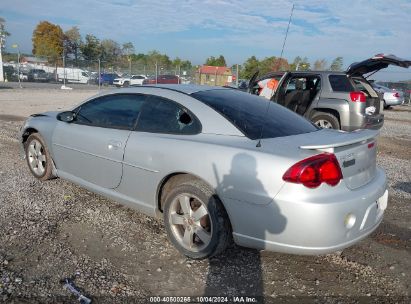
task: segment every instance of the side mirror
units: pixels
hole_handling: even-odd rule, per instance
[[[66,112],[62,112],[57,115],[57,118],[60,122],[61,121],[69,123],[74,121],[76,116],[76,114],[74,112],[70,111],[64,111]]]

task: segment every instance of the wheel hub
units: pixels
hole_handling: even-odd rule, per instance
[[[172,231],[177,240],[182,246],[191,251],[198,251],[208,246],[211,240],[212,232],[212,223],[205,204],[196,197],[186,194],[182,194],[174,199],[170,208],[171,210],[170,219]]]

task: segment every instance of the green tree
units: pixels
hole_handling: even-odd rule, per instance
[[[84,58],[84,59],[92,61],[96,60],[100,58],[102,52],[99,39],[93,35],[86,35],[85,40],[85,42],[80,45],[80,49]]]
[[[260,64],[258,60],[255,56],[250,56],[252,57],[248,58],[242,66],[242,68],[240,72],[240,76],[241,78],[250,79],[254,73],[258,70],[259,70],[259,64]]]
[[[63,46],[64,34],[60,26],[51,23],[47,21],[41,21],[36,27],[33,32],[32,40],[33,44],[33,53],[37,56],[43,57],[47,57],[50,62],[56,63],[61,57],[63,53]]]
[[[0,81],[3,81],[3,68],[2,61],[3,63],[2,54],[2,49],[4,48],[5,44],[5,37],[10,35],[5,29],[5,19],[1,17],[0,18]],[[5,73],[7,74],[6,70]]]
[[[301,71],[309,71],[311,69],[311,65],[307,57],[303,57],[300,62],[298,66],[298,70]]]
[[[298,68],[301,62],[302,62],[302,58],[299,56],[297,56],[289,66],[289,68],[292,72],[293,71],[297,70],[297,66]]]
[[[324,59],[317,59],[314,63],[313,69],[316,71],[318,71],[325,70],[327,66],[327,61]]]
[[[75,60],[77,61],[79,54],[79,52],[80,46],[82,42],[81,35],[77,26],[74,26],[68,30],[64,33],[65,37],[65,52],[67,56],[71,56],[70,55],[74,56]]]
[[[0,17],[0,35],[9,36],[10,36],[10,34],[7,30],[6,32],[5,26],[6,20],[4,18]]]
[[[120,57],[121,53],[122,55],[122,50],[119,44],[113,40],[111,39],[105,39],[101,41],[100,46],[101,50],[101,54],[100,58],[104,61],[108,63],[113,64],[117,62]]]
[[[289,69],[289,65],[287,60],[283,58],[278,58],[274,56],[270,56],[272,57],[267,57],[260,61],[259,66],[260,75],[275,71],[282,71],[287,70]]]
[[[172,66],[175,68],[181,67],[182,60],[178,57],[176,57],[172,62]]]
[[[164,69],[168,69],[171,67],[172,63],[168,56],[164,54],[160,54],[158,51],[154,50],[148,53],[146,58],[147,66],[148,64],[149,68],[153,68],[156,64],[159,69],[163,68]]]
[[[223,55],[221,55],[217,58],[213,57],[215,56],[209,56],[211,57],[207,58],[205,65],[212,66],[226,66],[226,62],[225,59]]]
[[[330,70],[333,71],[342,71],[343,63],[343,59],[342,57],[339,57],[335,58],[332,62],[330,66]]]
[[[132,56],[130,55],[134,54],[135,50],[134,46],[132,42],[127,42],[122,45],[122,51],[123,55],[128,56]]]
[[[191,61],[187,60],[182,60],[181,63],[181,69],[186,71],[190,71],[192,69],[192,65]]]

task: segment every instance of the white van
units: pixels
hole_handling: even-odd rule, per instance
[[[90,78],[90,76],[87,72],[87,71],[77,68],[66,68],[58,67],[57,70],[58,81],[63,82],[64,78],[66,79],[66,82],[87,84]]]

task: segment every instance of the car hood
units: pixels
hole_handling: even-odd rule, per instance
[[[50,111],[46,112],[33,114],[30,115],[30,117],[56,117],[57,115],[58,114],[62,112],[60,111]]]
[[[361,62],[357,62],[350,65],[347,70],[346,73],[351,76],[359,76],[380,70],[386,68],[390,65],[401,66],[399,67],[407,68],[411,66],[411,60],[408,60],[397,57],[393,55],[378,54],[373,57],[368,59]]]

